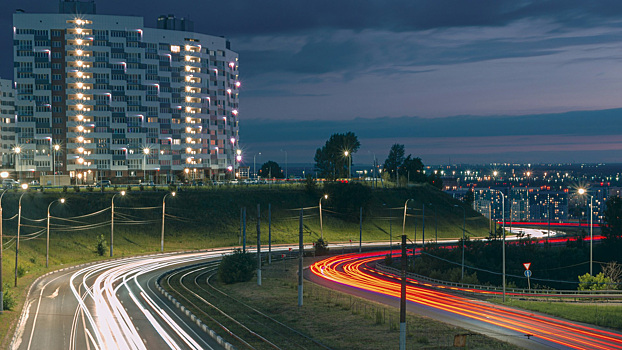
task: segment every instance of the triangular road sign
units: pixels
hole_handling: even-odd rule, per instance
[[[531,263],[530,262],[528,263],[523,263],[524,266],[526,270],[529,270],[530,268]]]

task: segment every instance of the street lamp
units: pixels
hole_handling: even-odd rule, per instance
[[[22,198],[26,192],[28,188],[28,184],[22,184],[21,186],[24,191],[20,197],[19,196],[18,207],[18,223],[15,253],[15,281],[14,286],[17,287],[18,271],[18,264],[19,242],[20,237],[21,221],[21,211],[22,207],[21,204]]]
[[[281,151],[285,153],[285,178],[287,181],[288,177],[288,164],[287,155],[287,151],[281,149]]]
[[[588,196],[590,199],[590,275],[593,275],[593,196],[586,193],[588,192],[584,188],[580,188],[578,191],[579,194]]]
[[[1,195],[0,193],[0,314],[4,313],[3,312],[3,283],[2,276],[3,252],[3,248],[2,217],[2,209],[1,202],[2,198],[7,191],[8,190],[3,190]]]
[[[351,171],[351,156],[350,152],[346,150],[344,153],[345,156],[348,160],[348,177],[347,175],[348,180],[350,179]]]
[[[322,198],[327,199],[328,197],[328,195],[326,194],[322,197],[320,197],[319,202],[319,214],[320,222],[321,238],[323,242],[323,230],[322,213]]]
[[[21,182],[21,163],[20,159],[21,153],[21,147],[17,146],[14,148],[14,152],[17,156],[16,169],[17,167],[18,173],[18,181]]]
[[[66,199],[62,198],[51,202],[48,206],[47,211],[47,226],[46,247],[46,268],[50,267],[49,266],[49,252],[50,232],[50,209],[52,205],[56,202],[64,203]]]
[[[502,283],[503,287],[503,302],[505,302],[506,292],[506,255],[505,248],[506,244],[505,225],[505,197],[503,193],[499,190],[493,189],[489,189],[493,191],[497,191],[501,195],[502,199],[502,229],[503,233],[502,256],[502,271],[503,279]]]
[[[162,208],[162,223],[161,242],[161,252],[163,252],[164,244],[164,240],[165,220],[165,201],[167,196],[171,195],[174,197],[176,194],[176,192],[172,192],[168,194],[167,194],[163,197]]]
[[[254,171],[255,180],[257,179],[256,164],[256,157],[257,155],[261,155],[262,154],[260,151],[259,153],[254,155],[253,160],[253,173]]]
[[[404,206],[403,224],[403,237],[405,234],[405,225],[406,219],[407,205],[409,201],[413,200],[415,199],[407,199]]]
[[[463,223],[462,242],[462,280],[464,280],[464,276],[465,258],[465,227],[466,215],[466,211],[464,207],[458,205],[454,205],[454,207],[458,207],[462,209],[463,211]]]
[[[144,181],[142,182],[146,182],[146,159],[150,152],[150,149],[146,147],[144,148],[143,149],[143,169]]]
[[[57,153],[60,149],[60,145],[56,144],[53,147],[53,158],[52,162],[53,172],[53,186],[56,186],[56,176],[55,165],[56,155]]]
[[[111,202],[111,227],[110,246],[110,257],[114,256],[113,255],[113,249],[114,229],[114,199],[116,195],[120,194],[123,196],[127,193],[124,191],[119,192],[121,193],[117,193],[113,195]]]

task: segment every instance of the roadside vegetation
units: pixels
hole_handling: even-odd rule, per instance
[[[590,324],[622,331],[622,306],[618,303],[608,303],[601,300],[593,303],[582,303],[560,302],[551,301],[549,302],[507,299],[505,305],[538,312],[574,321]],[[494,302],[502,303],[500,299],[495,299]]]
[[[297,243],[300,208],[304,208],[304,239],[307,244],[319,240],[320,234],[318,201],[325,193],[329,197],[322,202],[324,240],[329,244],[358,241],[360,208],[363,207],[363,241],[396,241],[401,233],[404,202],[410,197],[407,226],[411,228],[422,223],[422,205],[426,203],[426,231],[439,234],[427,236],[439,240],[458,237],[462,232],[462,213],[452,206],[460,203],[428,184],[408,188],[372,189],[368,185],[340,184],[325,186],[315,184],[292,186],[286,185],[224,186],[184,187],[175,197],[169,196],[166,200],[165,252],[241,245],[241,209],[246,208],[247,243],[253,246],[256,239],[257,203],[261,210],[262,243],[267,244],[268,220],[268,204],[271,208],[271,224],[272,244]],[[17,287],[13,287],[18,200],[23,192],[10,190],[2,198],[4,244],[3,267],[3,281],[15,303],[12,308],[0,316],[0,348],[6,348],[30,285],[38,275],[64,267],[109,258],[111,205],[112,196],[125,188],[107,188],[103,194],[98,189],[76,192],[69,187],[64,193],[62,189],[40,191],[32,189],[22,197],[22,221],[18,267],[19,277]],[[125,196],[117,195],[115,200],[114,257],[148,254],[160,251],[162,200],[167,189],[145,187],[142,192],[136,185]],[[489,221],[467,207],[467,231],[474,236],[485,235]],[[64,205],[58,202],[51,205],[50,244],[50,268],[45,268],[45,228],[48,204],[60,198],[66,198]],[[436,210],[427,208],[431,204]]]

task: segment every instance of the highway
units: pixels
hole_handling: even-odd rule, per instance
[[[155,285],[157,278],[166,271],[179,267],[218,259],[230,249],[215,251],[157,255],[118,259],[60,270],[43,276],[32,285],[11,346],[12,349],[208,349],[223,349],[225,344],[219,344],[160,294]]]
[[[532,312],[519,310],[453,294],[419,283],[413,280],[408,280],[407,290],[408,310],[467,329],[506,341],[525,348],[534,349],[622,349],[622,333],[588,325],[579,324]],[[388,251],[337,256],[320,261],[311,266],[309,279],[351,293],[395,305],[400,296],[400,281],[394,276],[376,272],[374,266],[377,261],[384,259]],[[393,251],[397,256],[400,251]]]

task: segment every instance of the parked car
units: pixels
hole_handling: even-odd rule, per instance
[[[149,181],[145,182],[140,182],[140,184],[138,185],[143,186],[153,186],[155,185],[153,181]]]
[[[111,185],[111,181],[109,180],[102,180],[96,184],[96,187],[104,187],[104,188],[112,186]]]
[[[31,186],[39,186],[40,184],[38,180],[33,180],[28,184]]]
[[[12,179],[4,179],[3,178],[2,183],[3,188],[10,188],[17,187],[21,184],[17,181]]]

